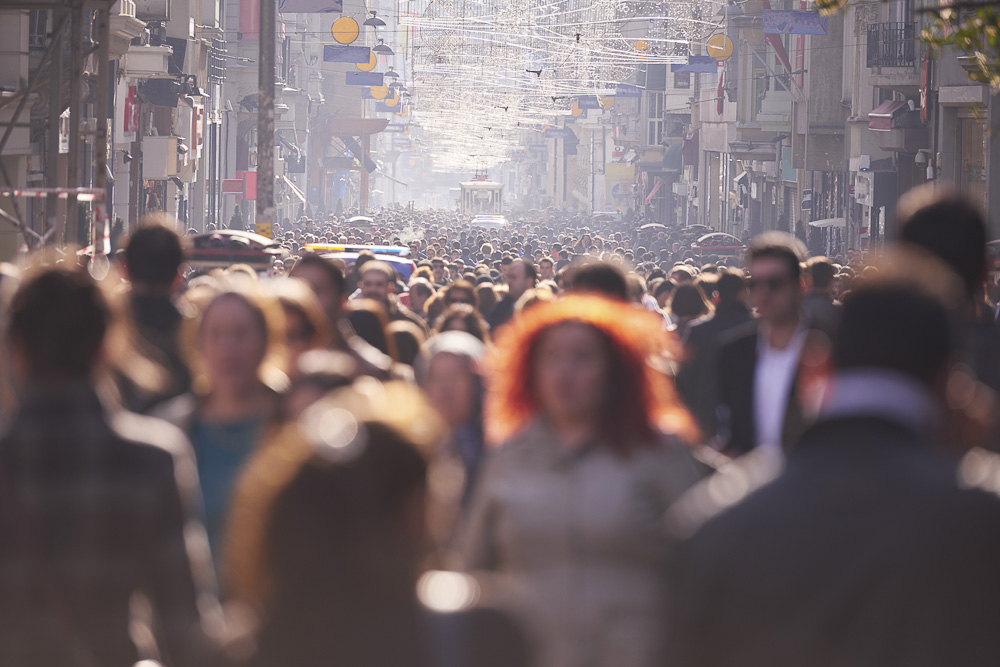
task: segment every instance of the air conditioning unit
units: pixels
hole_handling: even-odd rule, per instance
[[[688,197],[688,184],[680,182],[675,182],[672,187],[673,194],[680,196]]]

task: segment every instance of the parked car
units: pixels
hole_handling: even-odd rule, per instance
[[[233,230],[220,230],[214,232],[190,236],[191,245],[189,266],[198,271],[208,271],[218,268],[224,269],[236,264],[247,264],[260,273],[270,270],[273,260],[287,258],[287,251],[275,241],[267,237],[249,232]]]

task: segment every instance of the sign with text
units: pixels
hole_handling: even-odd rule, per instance
[[[827,35],[828,17],[820,16],[818,12],[803,10],[765,10],[763,12],[762,25],[764,34]]]

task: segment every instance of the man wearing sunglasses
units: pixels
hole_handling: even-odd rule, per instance
[[[808,333],[808,324],[802,314],[801,262],[806,250],[793,236],[782,232],[770,232],[759,236],[752,243],[748,253],[750,301],[758,319],[733,331],[721,341],[717,359],[716,434],[724,450],[737,456],[761,445],[780,453],[806,426],[796,394],[796,380],[800,359]]]

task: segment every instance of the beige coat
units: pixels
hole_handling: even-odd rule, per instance
[[[674,500],[700,477],[699,466],[682,445],[674,440],[639,449],[626,458],[597,443],[573,453],[563,449],[544,425],[537,423],[493,453],[486,465],[466,525],[461,546],[465,567],[492,580],[500,597],[511,603],[537,644],[538,667],[652,667],[660,664],[664,629],[666,560],[669,542],[662,515]]]

